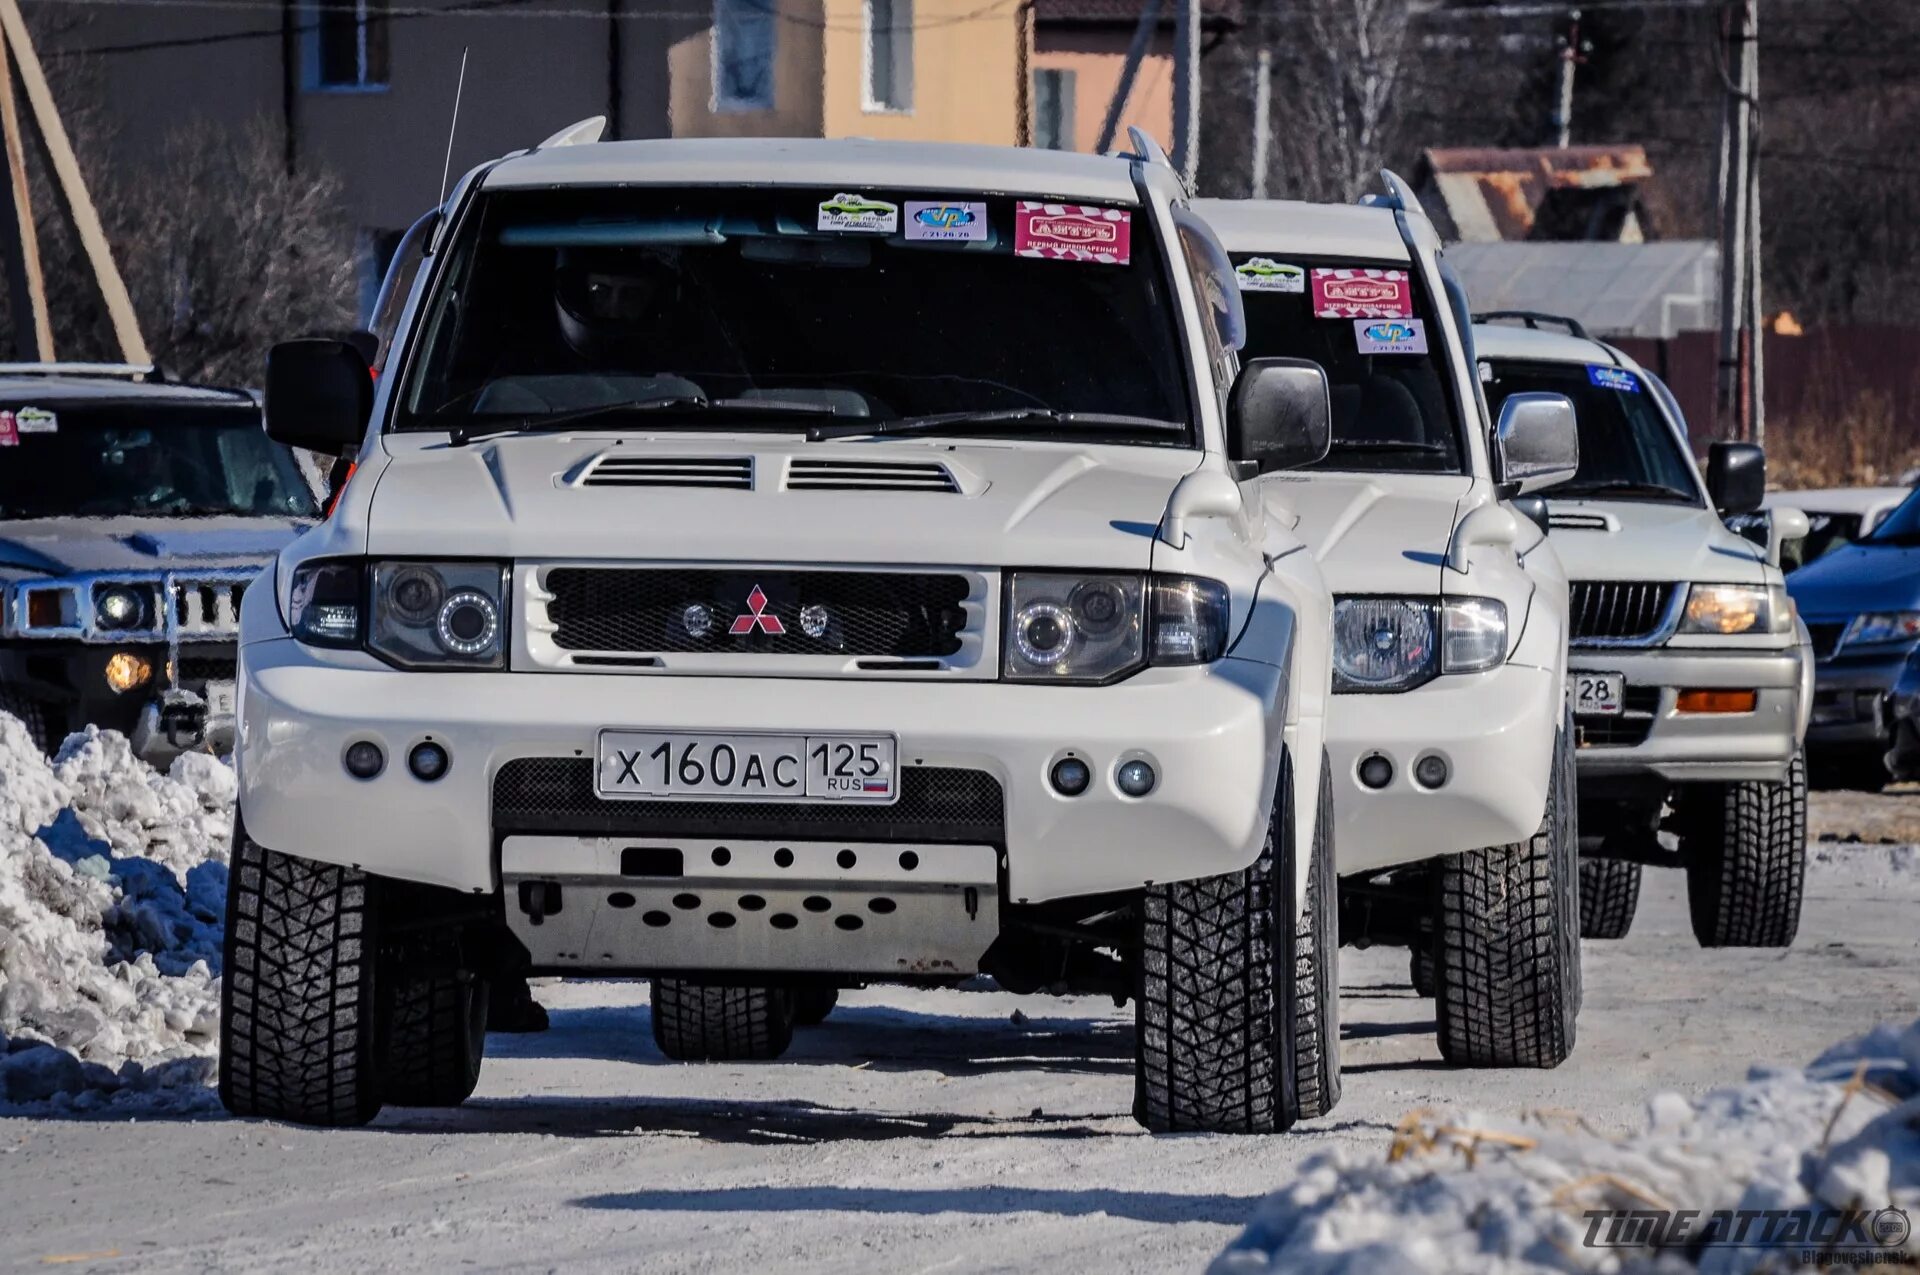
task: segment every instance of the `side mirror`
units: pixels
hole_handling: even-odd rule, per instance
[[[1228,404],[1228,446],[1232,459],[1252,463],[1260,474],[1315,463],[1326,456],[1331,442],[1331,403],[1327,376],[1318,363],[1292,358],[1258,358],[1245,363],[1233,387]]]
[[[1752,512],[1760,508],[1764,499],[1766,480],[1764,448],[1751,443],[1715,442],[1709,449],[1707,484],[1710,498],[1721,517]]]
[[[268,436],[285,445],[336,455],[362,442],[373,405],[374,379],[366,359],[352,342],[322,338],[305,338],[273,345],[268,355],[265,397],[265,425]]]
[[[1560,394],[1524,392],[1510,395],[1503,404],[1493,440],[1504,498],[1531,494],[1572,478],[1579,468],[1579,440],[1575,410],[1570,399]]]

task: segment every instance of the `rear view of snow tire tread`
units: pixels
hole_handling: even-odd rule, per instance
[[[792,993],[784,988],[708,984],[673,978],[654,978],[651,987],[653,1038],[664,1055],[678,1061],[765,1061],[779,1058],[791,1044],[794,1021]]]
[[[1571,720],[1556,739],[1548,803],[1540,830],[1528,841],[1442,857],[1436,867],[1435,989],[1441,1055],[1455,1066],[1553,1068],[1571,1055],[1582,994],[1578,846]]]
[[[476,1088],[484,1055],[488,994],[487,982],[464,973],[392,978],[393,991],[388,1045],[382,1074],[385,1100],[390,1105],[437,1108],[458,1107]]]
[[[1630,929],[1636,912],[1642,876],[1642,864],[1628,860],[1583,857],[1580,861],[1581,934],[1584,939],[1613,940],[1624,938]]]
[[[234,1114],[326,1126],[356,1126],[371,1120],[381,1107],[375,977],[376,949],[373,881],[363,872],[267,851],[236,828],[226,917],[219,1081],[221,1102]]]
[[[1795,755],[1784,783],[1738,782],[1702,789],[1695,794],[1681,848],[1687,869],[1689,909],[1696,938],[1703,947],[1785,948],[1793,942],[1799,925],[1806,865],[1807,777],[1804,756]]]

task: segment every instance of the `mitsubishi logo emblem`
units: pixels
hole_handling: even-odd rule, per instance
[[[735,618],[732,622],[729,631],[731,635],[744,635],[752,633],[757,626],[768,635],[780,636],[785,633],[784,624],[777,616],[767,611],[768,598],[759,585],[755,583],[746,600],[749,611]]]

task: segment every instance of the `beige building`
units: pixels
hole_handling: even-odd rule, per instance
[[[738,136],[860,137],[1017,144],[1023,141],[1018,88],[1025,41],[1025,8],[1014,2],[983,6],[980,0],[713,0],[713,24],[678,41],[669,52],[671,133],[681,137]]]
[[[1091,153],[1098,150],[1104,121],[1120,83],[1142,10],[1142,0],[1033,0],[1034,26],[1032,64],[1032,145]],[[1164,0],[1119,116],[1108,149],[1127,145],[1127,128],[1138,125],[1167,147],[1173,139],[1174,2]],[[1239,0],[1202,0],[1203,51],[1233,27]]]

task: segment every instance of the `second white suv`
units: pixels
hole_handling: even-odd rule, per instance
[[[1475,335],[1489,401],[1547,391],[1571,396],[1579,418],[1581,462],[1575,478],[1547,492],[1554,539],[1573,579],[1570,696],[1575,716],[1581,814],[1583,932],[1593,938],[1621,938],[1633,921],[1643,863],[1686,867],[1693,930],[1703,946],[1787,946],[1797,931],[1806,853],[1806,768],[1803,751],[1815,663],[1778,568],[1781,545],[1807,529],[1803,512],[1776,507],[1762,523],[1764,546],[1734,533],[1722,520],[1759,509],[1764,487],[1764,455],[1750,443],[1713,443],[1705,482],[1693,463],[1681,409],[1658,377],[1565,319],[1516,314],[1523,326],[1481,325]]]
[[[1266,479],[1301,516],[1298,531],[1319,557],[1336,600],[1328,734],[1337,816],[1343,942],[1409,945],[1415,985],[1436,995],[1440,1049],[1448,1061],[1471,1066],[1556,1066],[1572,1050],[1580,995],[1573,737],[1565,706],[1567,583],[1546,533],[1516,510],[1510,500],[1571,474],[1576,458],[1572,406],[1558,395],[1515,396],[1492,430],[1476,377],[1465,297],[1441,255],[1437,236],[1402,181],[1386,174],[1390,195],[1368,206],[1342,207],[1283,202],[1198,202],[1232,254],[1248,322],[1247,354],[1308,359],[1325,369],[1332,388],[1332,449],[1321,464]]]

